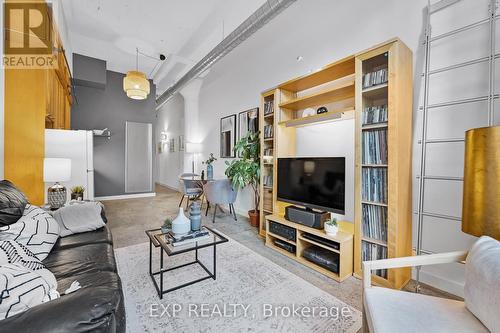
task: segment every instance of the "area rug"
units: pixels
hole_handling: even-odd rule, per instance
[[[217,280],[208,279],[164,295],[163,299],[159,298],[148,273],[149,261],[149,242],[122,248],[115,249],[119,275],[122,279],[127,319],[127,332],[267,332],[357,332],[361,327],[361,313],[343,302],[235,241],[231,241],[217,246]],[[166,273],[164,280],[165,289],[194,280],[207,274],[199,265],[192,265]],[[194,253],[186,253],[170,257],[165,256],[165,267],[173,267],[194,260]],[[199,258],[209,270],[213,270],[213,256],[212,247],[199,251]],[[154,250],[153,269],[158,269],[159,261],[158,249]]]

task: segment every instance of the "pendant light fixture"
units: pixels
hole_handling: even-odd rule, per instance
[[[137,100],[142,100],[146,99],[150,92],[150,84],[144,73],[138,70],[138,61],[139,51],[136,47],[136,71],[128,71],[126,75],[123,80],[123,88],[129,98]]]

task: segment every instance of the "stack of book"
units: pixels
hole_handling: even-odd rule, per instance
[[[273,185],[273,176],[271,175],[264,175],[263,178],[263,185],[267,187],[272,187]]]
[[[362,204],[362,221],[363,235],[368,237],[374,239],[386,242],[387,240],[387,208],[381,206]]]
[[[171,231],[167,232],[169,233],[164,234],[168,242],[174,246],[178,246],[187,244],[199,241],[205,239],[210,238],[210,234],[209,231],[204,228],[200,229],[202,230],[196,231],[191,231],[186,234],[182,235],[176,235]]]
[[[378,105],[380,106],[376,106],[366,107],[363,112],[362,119],[363,125],[373,124],[380,123],[388,122],[387,105]]]
[[[363,154],[362,158],[364,164],[387,164],[387,160],[388,156],[387,151],[387,129],[377,130],[364,131],[362,135]]]
[[[363,241],[362,244],[362,251],[363,261],[369,261],[373,260],[386,259],[387,257],[387,248],[383,246],[375,244],[370,243]],[[377,270],[376,269],[375,274],[384,278],[387,278],[387,270],[383,269],[384,270]]]
[[[363,77],[363,88],[367,88],[378,85],[382,84],[387,83],[388,79],[388,68],[386,67],[364,74]]]
[[[272,114],[274,111],[274,101],[272,100],[270,101],[268,101],[264,102],[264,115]]]
[[[264,128],[264,137],[265,139],[269,138],[273,138],[274,130],[274,126],[272,125],[265,125]]]
[[[387,168],[362,168],[362,196],[363,200],[372,202],[387,203]]]

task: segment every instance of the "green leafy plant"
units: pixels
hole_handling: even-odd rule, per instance
[[[333,218],[329,219],[329,220],[325,222],[325,224],[335,227],[339,226],[338,225],[337,219],[336,218]]]
[[[82,186],[76,186],[71,188],[71,192],[77,194],[83,194],[85,190],[86,189]]]
[[[170,218],[166,218],[163,223],[163,227],[166,228],[171,228],[172,226],[172,220]]]
[[[254,198],[255,212],[258,211],[260,200],[259,190],[260,174],[260,149],[259,132],[255,133],[249,132],[246,136],[240,139],[235,145],[234,149],[236,156],[240,156],[242,158],[226,162],[227,167],[224,174],[231,180],[234,188],[237,189],[242,189],[250,185],[254,193]]]
[[[208,159],[206,161],[202,162],[204,164],[211,165],[213,162],[217,160],[218,159],[214,157],[213,153],[210,153],[210,155]]]

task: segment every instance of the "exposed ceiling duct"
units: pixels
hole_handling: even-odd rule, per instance
[[[197,77],[205,71],[253,34],[290,5],[297,0],[268,0],[249,17],[230,34],[225,38],[201,60],[197,63],[182,77],[159,96],[156,100],[157,106],[157,110],[171,98],[176,93],[183,87],[193,79]]]

